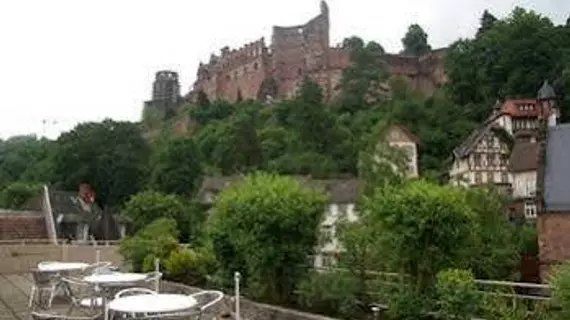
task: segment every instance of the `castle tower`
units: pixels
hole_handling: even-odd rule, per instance
[[[155,79],[153,86],[152,99],[155,104],[159,104],[164,106],[168,106],[175,105],[179,102],[180,98],[180,87],[178,75],[177,73],[173,71],[164,70],[156,72]]]
[[[537,100],[540,110],[539,117],[544,118],[548,121],[548,126],[554,126],[558,123],[559,114],[558,109],[556,105],[556,95],[554,90],[547,80],[545,80],[542,86],[539,90],[537,94]]]

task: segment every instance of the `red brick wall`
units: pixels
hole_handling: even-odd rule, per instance
[[[548,279],[548,273],[551,267],[566,260],[570,260],[570,212],[563,213],[544,213],[539,215],[537,222],[537,227],[539,242],[539,255],[541,276],[541,280],[545,283]]]
[[[5,216],[0,216],[0,240],[34,239],[47,239],[48,237],[45,219],[43,216],[17,216],[15,215],[11,216],[7,215]]]

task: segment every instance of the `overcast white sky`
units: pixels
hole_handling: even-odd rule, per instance
[[[200,60],[207,60],[211,53],[226,45],[237,46],[264,36],[269,43],[272,25],[294,25],[303,23],[319,13],[319,0],[51,0],[0,0],[0,138],[18,134],[36,133],[55,138],[63,130],[70,130],[77,122],[99,120],[108,117],[119,120],[136,120],[140,117],[143,100],[149,99],[154,72],[160,69],[174,69],[181,74],[183,92],[187,91],[195,77],[195,70]],[[393,1],[365,0],[329,0],[331,19],[331,38],[334,44],[351,35],[357,35],[365,39],[378,41],[389,51],[400,51],[400,40],[409,24],[417,22],[428,32],[431,45],[437,47],[445,46],[460,37],[472,36],[479,24],[478,20],[483,10],[487,8],[501,18],[517,5],[533,9],[552,18],[557,23],[563,23],[570,12],[570,0],[399,0]]]

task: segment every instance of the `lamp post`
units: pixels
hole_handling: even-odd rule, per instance
[[[241,277],[240,273],[236,271],[234,274],[235,290],[235,306],[236,320],[240,320],[240,303],[239,299],[240,295],[240,277]]]
[[[378,320],[379,316],[380,309],[379,307],[374,305],[374,306],[371,307],[372,313],[373,311],[374,319],[374,320]]]

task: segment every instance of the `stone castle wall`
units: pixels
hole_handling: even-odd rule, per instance
[[[322,1],[320,14],[303,25],[284,27],[273,27],[272,44],[267,47],[263,38],[236,50],[231,50],[226,47],[222,49],[220,55],[212,55],[208,63],[200,65],[193,91],[203,90],[212,100],[221,99],[235,102],[239,91],[243,99],[258,99],[261,86],[265,79],[272,78],[277,82],[278,89],[273,98],[287,98],[294,95],[299,85],[305,77],[309,77],[323,88],[326,97],[335,96],[335,88],[344,69],[348,67],[350,63],[348,51],[338,47],[330,47],[329,30],[330,26],[328,5]],[[387,67],[391,74],[406,77],[412,87],[427,93],[431,93],[446,80],[443,70],[443,60],[444,50],[437,50],[421,57],[386,54],[384,57]]]

